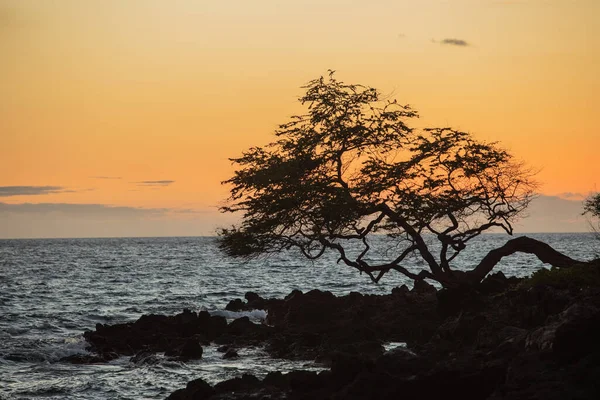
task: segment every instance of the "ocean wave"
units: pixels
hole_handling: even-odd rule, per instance
[[[41,342],[37,340],[22,341],[2,355],[3,359],[16,362],[56,362],[63,358],[77,354],[90,354],[86,349],[86,343],[83,336],[65,338],[63,341]]]

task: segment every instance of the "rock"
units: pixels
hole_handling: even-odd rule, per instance
[[[146,365],[153,365],[158,363],[159,361],[155,354],[147,352],[140,352],[135,355],[131,357],[129,361],[135,364]]]
[[[269,372],[263,380],[263,385],[275,387],[280,389],[284,389],[288,387],[288,383],[287,376],[284,376],[279,370],[274,372]]]
[[[233,344],[235,342],[235,338],[231,335],[226,333],[214,339],[214,343],[216,344],[225,346]]]
[[[228,351],[231,347],[228,345],[223,345],[219,347],[215,350],[218,352],[220,352],[224,353]]]
[[[510,285],[515,283],[515,280],[511,281],[500,271],[496,273],[488,275],[477,287],[477,290],[483,293],[488,294],[493,294],[502,292],[506,290]]]
[[[241,378],[237,377],[232,379],[217,383],[214,387],[215,392],[220,393],[226,393],[246,391],[258,387],[260,384],[260,380],[253,375],[247,374],[243,374]]]
[[[171,394],[166,400],[201,400],[208,399],[215,394],[215,390],[207,383],[203,379],[198,378],[189,382],[188,383],[185,389],[180,389]]]
[[[297,289],[293,289],[291,293],[284,297],[285,302],[286,301],[290,300],[293,298],[297,296],[299,296],[303,295],[303,292]]]
[[[576,303],[560,314],[550,329],[554,328],[552,338],[552,343],[551,347],[555,356],[563,362],[568,362],[579,358],[596,350],[600,349],[600,344],[598,340],[600,337],[600,310],[594,306],[588,304]]]
[[[188,324],[193,323],[197,320],[198,316],[196,313],[188,309],[184,309],[182,313],[175,316],[177,323],[182,324]]]
[[[412,291],[414,293],[426,294],[427,293],[435,293],[438,291],[435,287],[424,280],[418,280],[413,283],[415,284],[414,285]]]
[[[224,354],[222,357],[224,359],[228,359],[239,358],[239,354],[238,353],[235,349],[231,348],[229,348]]]
[[[249,304],[251,304],[263,300],[257,293],[251,292],[246,292],[244,296],[248,303]]]
[[[91,350],[100,354],[113,352],[124,355],[133,356],[141,351],[148,352],[164,352],[171,355],[176,355],[179,349],[191,338],[199,342],[205,343],[223,334],[228,325],[225,317],[211,316],[206,312],[195,313],[185,309],[184,312],[171,317],[160,315],[144,315],[132,323],[118,324],[110,326],[98,324],[95,331],[88,331],[83,334],[85,338],[91,346]]]
[[[253,333],[258,325],[257,325],[250,321],[249,317],[246,316],[236,319],[229,324],[227,328],[227,331],[230,335],[237,336]]]
[[[193,339],[188,339],[185,343],[181,348],[179,352],[179,356],[184,359],[189,360],[194,359],[198,359],[202,358],[203,349],[197,340]]]
[[[244,310],[245,306],[241,299],[237,298],[237,299],[232,300],[226,305],[225,309],[229,311],[239,312],[240,311]]]
[[[481,314],[468,314],[462,313],[456,317],[448,319],[445,323],[441,325],[436,333],[436,338],[462,344],[470,344],[474,342],[480,329],[482,328],[487,321],[486,317]]]
[[[365,370],[372,370],[374,365],[372,362],[355,355],[344,353],[335,353],[332,359],[331,367],[332,379],[339,384],[344,383],[348,384],[361,372]]]
[[[482,295],[471,287],[466,287],[464,288],[442,289],[436,292],[436,296],[438,301],[438,311],[443,317],[453,316],[463,311],[482,311],[485,305],[482,299]]]
[[[415,353],[407,348],[398,347],[386,353],[376,360],[376,370],[381,371],[386,371],[386,373],[396,375],[412,375],[423,372],[431,368],[431,363],[427,360],[420,357]]]
[[[392,290],[392,295],[401,296],[408,295],[406,294],[410,293],[410,289],[405,285],[403,284],[402,286],[398,287],[394,287]]]
[[[287,377],[289,384],[290,390],[298,392],[308,392],[316,389],[321,386],[321,380],[315,371],[294,370],[288,373]]]
[[[528,332],[524,329],[512,326],[502,326],[498,324],[486,324],[478,331],[475,345],[477,349],[492,350],[498,350],[507,352],[508,348],[512,348],[516,351],[522,349]]]

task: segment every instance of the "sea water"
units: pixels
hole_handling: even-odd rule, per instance
[[[0,240],[0,399],[162,399],[191,380],[200,377],[211,383],[250,373],[260,376],[275,370],[284,371],[301,368],[318,370],[321,366],[314,363],[271,359],[261,348],[241,348],[239,360],[223,360],[214,345],[205,347],[202,359],[188,362],[174,361],[158,354],[148,362],[133,363],[125,356],[104,364],[76,365],[59,361],[62,357],[87,351],[82,333],[95,327],[96,323],[111,324],[134,321],[143,314],[156,313],[171,315],[188,308],[195,311],[204,310],[231,318],[247,315],[257,322],[265,317],[265,312],[258,310],[248,313],[233,313],[223,310],[230,299],[243,298],[246,291],[253,291],[266,298],[273,297],[282,298],[295,288],[304,291],[315,289],[328,290],[339,296],[353,291],[376,294],[388,294],[394,286],[412,283],[399,273],[388,273],[379,284],[373,284],[367,277],[339,263],[335,253],[327,253],[314,263],[291,251],[247,262],[227,258],[219,252],[213,237],[190,237],[186,238],[137,238]],[[577,259],[588,260],[600,254],[600,242],[593,234],[538,234],[530,235]],[[478,237],[453,263],[456,268],[470,268],[490,250],[500,246],[509,238],[505,235],[489,234]],[[506,258],[496,267],[507,275],[526,276],[544,265],[532,255],[517,254]],[[393,258],[394,245],[381,237],[380,249],[371,257],[374,262]],[[403,264],[414,271],[425,268],[424,261],[412,256]]]

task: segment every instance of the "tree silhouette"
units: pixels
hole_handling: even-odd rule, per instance
[[[584,214],[588,214],[597,219],[600,218],[600,193],[596,193],[587,197],[584,201]],[[598,226],[595,226],[590,220],[590,226],[597,235],[600,238],[600,222],[597,222]]]
[[[567,266],[575,262],[543,243],[526,237],[518,238],[491,252],[468,273],[452,269],[452,262],[473,238],[492,228],[513,234],[512,222],[523,212],[534,197],[535,184],[531,172],[497,144],[478,141],[471,134],[449,128],[415,129],[406,124],[419,116],[411,107],[387,100],[374,88],[340,82],[330,70],[329,76],[310,81],[304,88],[307,92],[298,100],[309,109],[306,114],[294,116],[276,131],[277,140],[266,146],[251,148],[238,158],[230,159],[238,167],[233,177],[223,183],[231,185],[230,197],[221,212],[242,212],[241,224],[219,231],[219,247],[229,255],[247,257],[296,247],[309,259],[317,259],[328,250],[337,251],[340,261],[364,273],[377,283],[388,271],[395,270],[415,280],[429,278],[448,286],[481,281],[502,257],[517,251],[529,252],[554,265]],[[384,263],[374,263],[368,260],[376,234],[385,234],[397,243],[395,254]],[[411,254],[418,254],[429,267],[419,272],[410,271],[402,263]],[[431,237],[439,241],[436,251],[429,243]],[[361,247],[356,255],[350,255],[347,248]]]

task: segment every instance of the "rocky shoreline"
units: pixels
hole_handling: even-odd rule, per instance
[[[572,281],[547,284],[528,282],[497,273],[488,277],[476,288],[440,291],[421,281],[411,291],[405,286],[394,289],[389,295],[364,295],[357,293],[337,297],[330,293],[315,290],[305,293],[294,291],[283,299],[264,299],[255,293],[247,293],[245,301],[234,299],[225,307],[232,311],[263,309],[269,314],[264,324],[258,324],[245,317],[228,322],[224,317],[186,310],[174,316],[146,315],[134,322],[114,325],[97,325],[95,330],[84,333],[92,355],[70,357],[64,360],[77,363],[105,362],[123,355],[130,356],[133,362],[142,362],[156,353],[183,360],[202,358],[202,345],[218,344],[225,358],[238,357],[236,349],[251,346],[262,346],[272,357],[316,361],[330,368],[321,372],[301,371],[271,373],[262,379],[247,374],[212,386],[200,379],[189,382],[187,386],[170,394],[169,399],[336,399],[458,398],[469,399],[600,399],[600,285],[587,285]],[[383,344],[389,342],[405,342],[407,346],[385,352]],[[600,262],[584,266],[595,274],[600,274]]]

